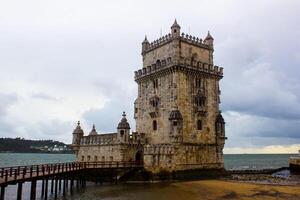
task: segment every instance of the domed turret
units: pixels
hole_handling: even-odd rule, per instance
[[[130,129],[130,126],[128,122],[127,121],[125,112],[124,111],[122,115],[123,117],[119,123],[117,129]]]
[[[83,136],[84,134],[83,130],[82,130],[80,125],[80,121],[78,121],[77,124],[76,128],[74,129],[73,134],[77,134]]]
[[[208,33],[205,39],[204,40],[204,44],[209,45],[207,46],[213,47],[213,45],[214,39],[211,35],[209,30]]]
[[[97,135],[98,134],[95,128],[95,125],[93,123],[93,127],[90,133],[88,134],[91,135]]]
[[[80,125],[80,121],[78,121],[77,126],[74,130],[73,133],[72,143],[72,147],[76,154],[78,153],[78,148],[80,147],[78,147],[80,143],[80,141],[84,134],[83,130],[82,130]]]
[[[142,54],[148,49],[150,44],[147,38],[147,36],[145,36],[145,38],[143,42],[142,43]]]
[[[223,117],[220,111],[218,115],[217,115],[215,124],[216,128],[216,135],[220,136],[224,136],[225,134],[225,122]]]
[[[117,130],[118,131],[117,135],[117,139],[119,143],[127,143],[129,142],[129,138],[130,126],[128,122],[127,121],[125,112],[123,112],[122,116],[123,116],[121,120],[118,125]]]

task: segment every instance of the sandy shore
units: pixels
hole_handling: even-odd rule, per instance
[[[278,199],[287,200],[300,200],[300,186],[287,186],[269,185],[248,183],[244,183],[231,181],[213,180],[204,180],[202,181],[185,182],[177,183],[173,183],[174,185],[187,192],[195,195],[200,194],[197,199],[221,200],[227,199],[242,200],[251,200],[255,199],[272,200],[280,200]],[[190,200],[187,197],[186,200]]]

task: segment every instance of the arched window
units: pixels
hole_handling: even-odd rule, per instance
[[[157,130],[157,121],[155,119],[153,122],[153,129],[154,131]]]
[[[201,107],[205,105],[205,97],[201,95],[200,96],[196,96],[195,98],[195,102],[196,106]]]
[[[202,121],[201,120],[197,120],[197,130],[202,130]]]
[[[158,88],[158,79],[154,79],[153,82],[153,87],[154,89]]]
[[[201,82],[202,82],[201,78],[196,78],[195,81],[195,86],[196,88],[200,88],[201,86]]]
[[[124,134],[124,130],[121,130],[120,133],[122,137]]]
[[[156,61],[156,65],[159,69],[161,65],[161,61],[159,60]]]

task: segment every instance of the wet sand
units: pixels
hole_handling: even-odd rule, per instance
[[[84,190],[75,192],[72,196],[68,196],[66,199],[78,199],[85,200],[83,199],[91,200],[95,199],[104,200],[257,200],[300,200],[300,186],[283,186],[255,184],[218,180],[203,180],[199,181],[167,183],[132,183],[113,185],[96,185],[92,184],[87,186]],[[57,199],[65,199],[60,197]]]
[[[63,197],[61,193],[59,194],[57,199],[66,200],[66,199],[77,200],[92,200],[96,199],[103,200],[300,200],[300,185],[294,186],[284,186],[260,184],[246,183],[223,180],[202,180],[200,181],[153,183],[133,183],[98,185],[89,181],[86,186],[88,187],[77,190],[75,187],[72,195],[69,191],[66,197]],[[16,199],[16,187],[10,187],[7,191],[6,199],[11,200]],[[24,200],[29,199],[30,184],[26,184],[24,187]],[[37,199],[41,199],[40,186],[38,183],[37,195]],[[48,199],[53,200],[55,199],[54,195],[49,193]]]
[[[173,183],[177,186],[182,190],[195,195],[199,194],[198,198],[190,198],[193,199],[208,199],[213,200],[222,199],[251,200],[255,199],[274,200],[282,199],[285,200],[300,200],[300,186],[284,186],[274,185],[258,184],[235,182],[230,181],[210,180],[206,180],[204,181],[185,182],[179,183]]]

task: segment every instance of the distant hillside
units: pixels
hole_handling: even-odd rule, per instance
[[[58,141],[48,140],[29,140],[22,138],[0,138],[0,152],[24,153],[73,153],[69,146],[68,145]]]

